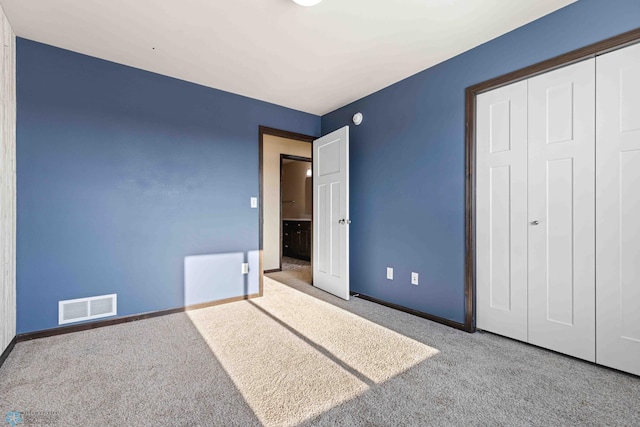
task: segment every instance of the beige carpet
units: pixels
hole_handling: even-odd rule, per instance
[[[302,260],[294,258],[282,256],[282,271],[298,270],[305,269],[311,272],[311,265],[310,261]]]
[[[303,283],[301,277],[276,273],[286,285],[265,277],[265,297],[257,299],[84,332],[19,343],[0,370],[0,421],[8,411],[22,411],[33,420],[46,411],[57,426],[181,426],[408,425],[520,425],[640,425],[640,379],[489,334],[468,334],[356,298],[348,302],[337,299]]]

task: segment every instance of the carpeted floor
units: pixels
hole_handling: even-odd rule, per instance
[[[284,273],[274,273],[265,278],[265,297],[257,299],[77,333],[19,343],[0,370],[0,409],[3,417],[8,411],[23,411],[25,421],[46,417],[63,426],[313,426],[317,425],[416,426],[592,426],[640,426],[640,378],[618,372],[489,334],[469,334],[359,299],[343,301],[317,290],[289,272],[283,284],[272,279]]]
[[[299,285],[312,283],[312,270],[310,262],[287,257],[282,257],[282,271],[267,274],[267,277],[286,284],[297,284]]]
[[[301,270],[307,270],[311,271],[311,265],[310,261],[302,260],[294,258],[282,256],[282,271]]]

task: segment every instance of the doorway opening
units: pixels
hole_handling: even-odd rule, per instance
[[[259,270],[260,296],[263,292],[264,274],[269,274],[270,278],[284,283],[293,282],[312,284],[312,242],[313,193],[312,177],[307,176],[312,167],[312,144],[316,137],[260,126],[259,131],[259,233],[260,265]]]
[[[311,284],[312,280],[311,260],[313,220],[313,194],[312,159],[308,157],[303,157],[284,154],[280,154],[280,187],[281,219],[280,270],[284,272],[294,272],[302,280]]]

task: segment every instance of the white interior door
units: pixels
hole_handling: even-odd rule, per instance
[[[346,300],[349,299],[349,149],[349,128],[346,126],[314,141],[313,146],[313,179],[314,183],[313,198],[314,205],[313,224],[313,243],[314,247],[313,256],[313,285],[319,288]]]
[[[476,205],[476,281],[477,293],[476,306],[477,310],[476,324],[478,328],[527,342],[527,81],[521,81],[477,96]]]
[[[640,375],[640,45],[635,45],[597,57],[597,115],[596,228],[597,352],[596,359],[598,363]]]
[[[595,59],[591,59],[532,78],[528,81],[529,117],[528,123],[529,129],[529,227],[528,334],[530,343],[595,362],[595,129]]]

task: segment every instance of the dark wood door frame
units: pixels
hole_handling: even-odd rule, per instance
[[[263,238],[264,232],[264,213],[263,209],[264,195],[264,173],[263,169],[264,149],[264,136],[268,135],[310,143],[319,138],[312,136],[306,135],[263,126],[259,126],[259,198],[258,202],[259,214],[259,295],[263,296],[264,269],[263,262],[263,256],[264,242]],[[280,228],[282,228],[282,221],[280,221]]]
[[[282,207],[284,202],[283,197],[283,160],[286,159],[297,161],[306,162],[310,163],[312,166],[312,158],[285,154],[280,153],[280,219],[279,223],[280,229],[280,243],[279,266],[279,271],[283,270],[282,269],[283,245],[283,209]],[[312,216],[313,214],[313,200],[312,202]],[[312,190],[313,188],[313,176],[312,179]]]
[[[640,42],[640,27],[630,31],[564,54],[466,88],[465,95],[465,117],[466,121],[465,142],[465,331],[474,332],[476,324],[475,287],[475,243],[476,218],[475,214],[476,178],[475,164],[476,134],[475,120],[476,116],[476,96],[481,93],[563,67],[589,58],[593,58],[611,51]]]

